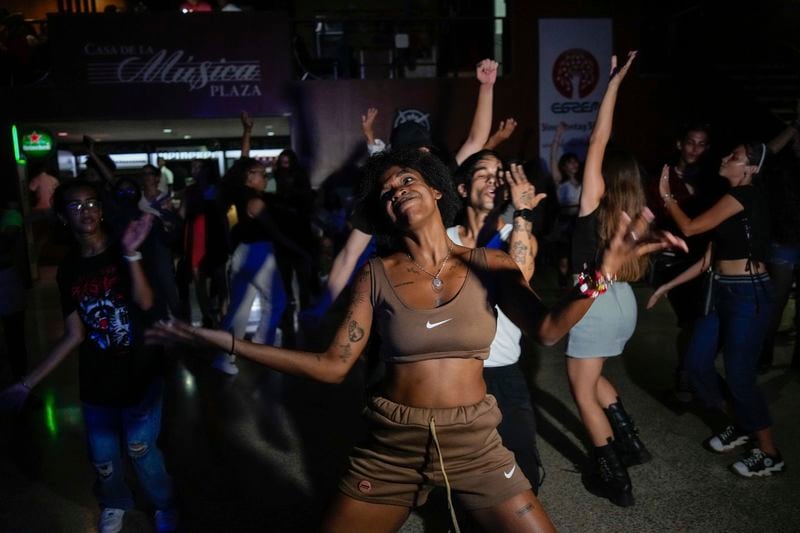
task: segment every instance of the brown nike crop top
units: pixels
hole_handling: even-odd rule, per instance
[[[402,302],[389,282],[381,258],[370,259],[371,273],[371,298],[381,337],[380,355],[388,363],[404,363],[443,358],[469,358],[486,359],[496,330],[496,316],[491,287],[479,272],[487,272],[486,250],[481,248],[470,251],[468,272],[461,288],[449,302],[433,309],[413,309]]]

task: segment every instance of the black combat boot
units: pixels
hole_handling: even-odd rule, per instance
[[[638,436],[638,432],[632,419],[625,410],[620,399],[617,397],[617,402],[608,406],[604,411],[612,427],[614,435],[614,446],[616,451],[624,465],[628,467],[643,464],[651,460],[652,456]]]
[[[586,489],[597,496],[609,499],[614,504],[623,507],[634,505],[634,498],[632,492],[632,484],[626,468],[621,462],[614,448],[612,439],[608,439],[609,444],[601,447],[595,447],[593,454],[592,463],[582,477],[583,483]]]

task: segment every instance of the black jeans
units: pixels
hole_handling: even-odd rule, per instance
[[[517,462],[533,487],[533,492],[537,494],[540,482],[539,469],[541,463],[536,443],[536,421],[527,384],[518,364],[497,367],[484,367],[483,375],[487,386],[487,392],[495,397],[503,418],[497,429],[505,447],[514,453]]]

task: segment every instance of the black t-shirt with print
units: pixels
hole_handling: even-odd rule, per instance
[[[95,405],[120,407],[135,405],[161,370],[161,364],[155,348],[144,346],[143,333],[147,318],[132,300],[129,268],[118,245],[111,245],[103,252],[93,257],[81,257],[77,251],[72,251],[59,266],[57,278],[61,299],[62,311],[65,318],[76,310],[84,327],[85,337],[79,348],[79,388],[81,401]]]

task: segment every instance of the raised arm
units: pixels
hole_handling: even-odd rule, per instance
[[[88,135],[84,135],[83,142],[87,150],[88,156],[96,165],[102,178],[109,184],[113,184],[115,180],[113,171],[96,152],[96,141]]]
[[[241,145],[241,157],[250,157],[252,131],[255,123],[246,111],[242,111],[240,116],[243,129]]]
[[[485,59],[476,66],[476,76],[480,84],[478,99],[471,127],[467,139],[456,154],[455,159],[459,165],[469,156],[481,150],[488,140],[491,130],[493,98],[493,90],[496,79],[498,63],[489,59]]]
[[[617,71],[617,57],[612,55],[611,76],[599,109],[597,119],[590,138],[584,170],[579,212],[579,216],[584,216],[589,214],[597,208],[605,192],[605,186],[602,174],[602,166],[605,150],[611,135],[614,113],[619,87],[636,56],[636,51],[628,53],[628,58],[624,66]]]
[[[501,251],[487,250],[489,269],[497,275],[498,304],[503,312],[528,336],[547,346],[557,343],[584,315],[595,299],[581,295],[577,286],[548,311],[528,285],[513,260]],[[597,268],[597,274],[606,280],[613,280],[621,265],[636,257],[670,247],[687,250],[685,243],[668,233],[663,233],[649,237],[648,230],[653,215],[646,209],[632,221],[623,213],[614,237],[603,255],[603,261]]]
[[[491,135],[486,143],[482,148],[488,150],[493,150],[508,139],[513,133],[517,126],[517,121],[513,118],[509,118],[505,120],[501,120],[496,131]]]
[[[309,378],[328,383],[339,383],[344,379],[363,351],[370,333],[373,317],[371,298],[371,276],[369,263],[359,273],[354,284],[353,295],[346,315],[329,347],[323,352],[319,353],[291,350],[258,344],[235,338],[228,331],[197,328],[179,322],[163,323],[148,331],[147,336],[150,342],[179,342],[209,346],[222,350],[230,350],[236,355],[250,359],[277,371]]]
[[[664,202],[665,210],[674,221],[683,234],[687,237],[706,232],[716,227],[725,220],[744,210],[742,204],[729,194],[725,194],[714,206],[694,218],[688,217],[672,196],[669,181],[669,166],[664,164],[659,182],[659,192]]]
[[[563,178],[561,174],[559,166],[558,167],[559,154],[562,142],[562,138],[567,126],[563,121],[556,128],[553,140],[551,143],[550,152],[550,172],[556,185],[560,184]]]
[[[513,228],[509,240],[508,247],[510,256],[517,265],[522,273],[525,281],[529,282],[534,273],[536,256],[538,252],[538,243],[533,233],[533,211],[546,196],[544,193],[536,194],[535,187],[528,180],[521,165],[511,164],[510,170],[504,173],[504,178],[508,183],[511,194],[514,210]]]
[[[141,245],[147,237],[152,228],[153,214],[144,214],[140,218],[129,223],[121,240],[124,256],[129,266],[132,286],[131,290],[132,298],[139,308],[146,311],[152,307],[154,302],[154,294],[141,265],[141,255],[138,251]]]

